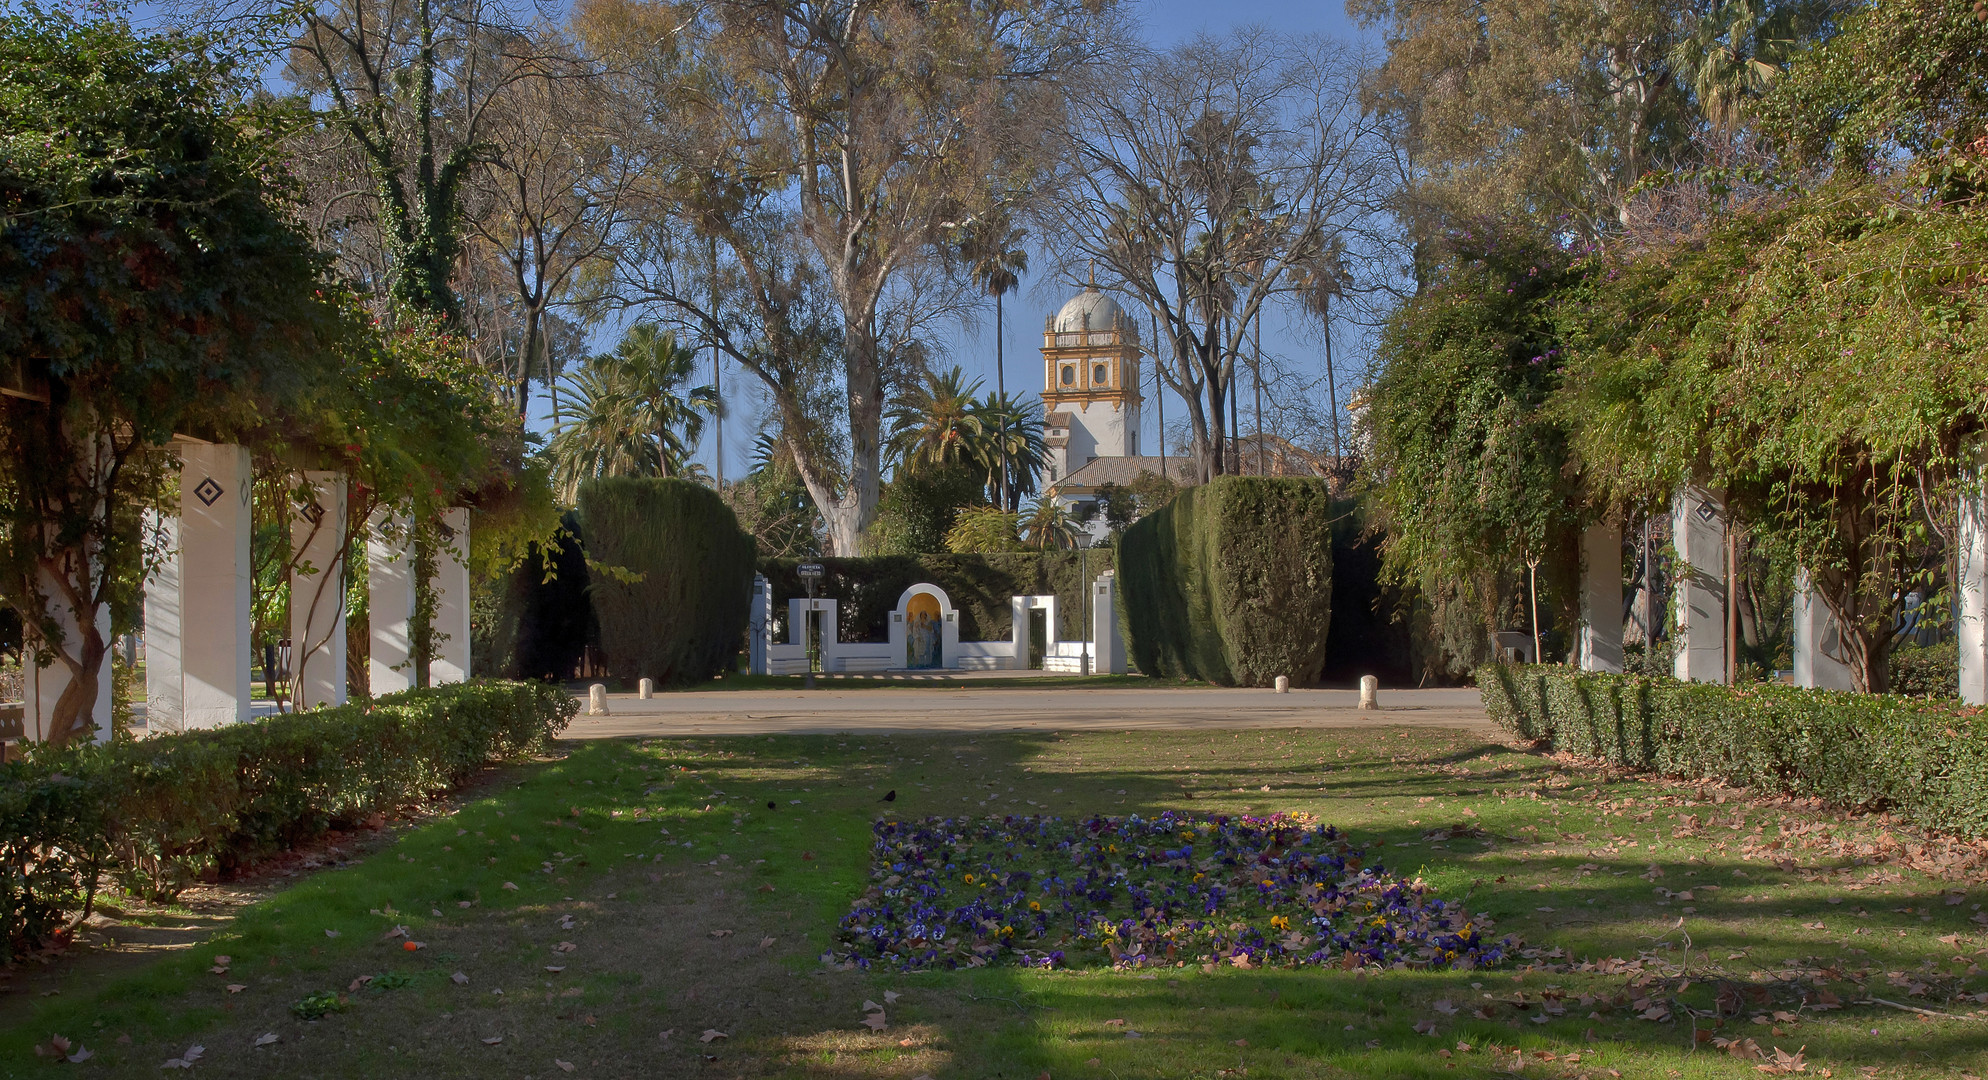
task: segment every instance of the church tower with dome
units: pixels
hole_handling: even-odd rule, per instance
[[[1046,321],[1043,350],[1044,376],[1045,443],[1049,451],[1047,483],[1053,488],[1094,461],[1107,458],[1131,458],[1140,456],[1142,354],[1137,325],[1118,303],[1091,284]]]

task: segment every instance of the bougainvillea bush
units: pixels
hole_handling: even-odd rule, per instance
[[[1238,967],[1322,965],[1468,969],[1498,964],[1519,942],[1487,937],[1489,922],[1370,861],[1335,829],[1297,816],[1199,816],[1167,812],[1154,817],[1093,817],[1082,820],[1027,816],[876,822],[873,882],[842,922],[830,962],[906,969],[972,967],[1006,960],[1032,966],[1107,965],[1125,967],[1226,963]]]

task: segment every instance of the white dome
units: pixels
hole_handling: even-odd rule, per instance
[[[1137,340],[1137,324],[1127,316],[1124,310],[1114,299],[1093,287],[1089,287],[1064,305],[1054,317],[1052,330],[1057,333],[1105,332],[1123,327],[1128,340]]]

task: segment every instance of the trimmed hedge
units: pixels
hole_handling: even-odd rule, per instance
[[[740,650],[749,614],[756,541],[739,528],[735,514],[714,491],[700,484],[676,478],[617,477],[589,481],[578,490],[578,507],[590,572],[592,599],[607,667],[619,678],[631,683],[647,676],[660,685],[698,683],[722,674]]]
[[[1981,712],[1952,703],[1761,684],[1737,689],[1659,677],[1606,675],[1547,665],[1481,667],[1476,674],[1484,706],[1493,722],[1531,741],[1631,769],[1823,800],[1848,808],[1893,811],[1924,826],[1977,837],[1988,836],[1988,727]]]
[[[1187,489],[1165,506],[1127,529],[1119,542],[1117,572],[1122,600],[1122,622],[1133,662],[1146,674],[1202,679],[1224,685],[1265,686],[1283,674],[1296,684],[1316,683],[1322,673],[1331,618],[1333,500],[1325,481],[1299,478],[1227,477]]]
[[[1952,640],[1928,646],[1905,646],[1895,648],[1888,657],[1891,694],[1951,700],[1957,696],[1959,685],[1959,651],[1957,642]]]
[[[1012,632],[1011,597],[1018,595],[1057,595],[1060,640],[1076,640],[1082,636],[1082,563],[1078,552],[1049,553],[986,553],[911,555],[763,561],[759,569],[771,586],[777,617],[784,615],[787,599],[807,596],[805,584],[794,571],[801,561],[819,562],[825,571],[816,594],[838,600],[838,637],[845,642],[888,640],[888,618],[905,589],[920,583],[931,583],[943,589],[960,614],[960,641],[1008,640]],[[1093,577],[1111,567],[1108,552],[1092,551],[1087,560]]]
[[[312,839],[332,829],[423,801],[460,785],[486,765],[538,752],[576,714],[577,702],[557,687],[538,683],[473,682],[383,696],[372,701],[273,717],[252,723],[64,750],[33,749],[26,759],[0,766],[0,937],[15,956],[50,939],[79,910],[86,912],[99,871],[108,870],[131,891],[155,899],[171,898],[203,874],[228,872],[259,857]]]

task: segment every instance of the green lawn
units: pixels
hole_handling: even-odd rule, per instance
[[[58,1033],[91,1050],[90,1074],[152,1076],[195,1043],[205,1048],[194,1069],[210,1075],[357,1077],[765,1076],[1026,1078],[1440,1076],[1759,1077],[1761,1062],[1718,1045],[1802,1054],[1807,1076],[1980,1076],[1988,1066],[1988,1023],[1857,1003],[1875,998],[1933,1012],[1969,1014],[1988,985],[1973,963],[1988,940],[1977,850],[1803,805],[1761,805],[1687,787],[1597,776],[1454,731],[1378,731],[746,738],[567,744],[568,757],[513,770],[362,862],[322,873],[248,909],[213,941],[106,984],[59,980],[60,996],[7,996],[0,1073],[25,1076],[63,1067],[34,1057],[32,1045]],[[1202,813],[1301,811],[1344,828],[1395,871],[1422,877],[1538,950],[1520,966],[1472,972],[1206,969],[1034,971],[1005,965],[938,974],[826,970],[818,957],[869,878],[868,831],[876,815],[1149,813],[1168,808]],[[865,1027],[866,1001],[883,1005],[885,1028]],[[333,1010],[311,1022],[292,1011],[307,1002]],[[1946,866],[1950,881],[1907,865]]]

